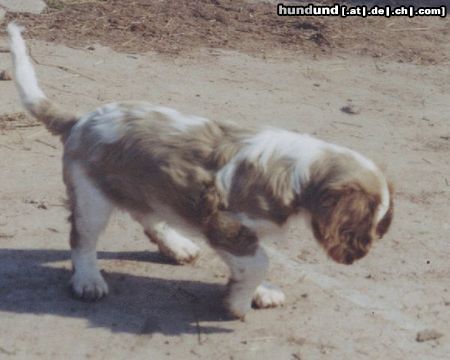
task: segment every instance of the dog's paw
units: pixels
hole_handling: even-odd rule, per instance
[[[158,242],[158,246],[161,253],[170,258],[174,260],[179,264],[183,264],[194,263],[200,255],[200,248],[195,244],[188,239],[179,236],[166,239]]]
[[[229,284],[227,285],[228,289],[228,293],[224,301],[225,308],[230,316],[235,319],[239,319],[243,321],[245,318],[245,316],[251,308],[251,295],[252,291],[244,286],[243,284],[230,280]]]
[[[230,317],[234,319],[239,319],[243,321],[245,320],[245,316],[251,308],[251,301],[250,301],[246,298],[240,298],[232,297],[230,294],[229,296],[225,298],[224,304],[227,311]]]
[[[277,307],[283,305],[285,301],[285,296],[283,292],[279,289],[267,283],[262,283],[256,290],[253,299],[253,303],[256,308],[268,308]]]
[[[89,274],[75,271],[70,282],[72,290],[75,296],[83,300],[88,301],[94,301],[98,300],[107,295],[108,291],[108,286],[99,271],[95,274]]]

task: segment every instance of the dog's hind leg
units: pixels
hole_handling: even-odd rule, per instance
[[[96,247],[99,236],[107,225],[113,207],[111,203],[105,196],[88,177],[81,166],[75,162],[66,166],[64,170],[65,180],[67,186],[72,213],[70,218],[72,225],[70,240],[72,252],[72,262],[74,272],[71,281],[72,290],[77,297],[90,301],[99,299],[108,293],[108,287],[98,268]]]
[[[200,248],[189,239],[185,237],[174,229],[169,226],[166,222],[158,218],[158,216],[154,214],[150,214],[142,215],[132,214],[133,218],[139,222],[143,226],[145,234],[151,241],[157,245],[161,253],[173,260],[179,264],[193,263],[197,259],[200,254]]]

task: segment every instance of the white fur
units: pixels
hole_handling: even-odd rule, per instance
[[[42,90],[40,89],[34,69],[27,55],[27,51],[25,43],[21,35],[22,28],[13,23],[10,23],[7,28],[10,40],[10,49],[14,59],[15,79],[22,100],[25,105],[37,104],[40,101],[46,98]]]
[[[68,150],[75,151],[79,146],[83,130],[86,125],[93,123],[93,128],[99,136],[99,142],[109,144],[118,141],[122,135],[119,131],[122,120],[123,122],[124,113],[118,103],[111,103],[100,107],[93,111],[88,113],[80,118],[80,119],[72,129],[65,145]]]
[[[375,222],[378,223],[385,215],[389,208],[390,199],[390,195],[388,185],[384,177],[381,172],[378,168],[373,161],[354,151],[350,149],[341,147],[341,146],[333,144],[326,144],[328,148],[329,148],[336,152],[345,153],[349,154],[355,158],[362,166],[371,171],[379,175],[378,178],[382,181],[381,202],[380,206],[377,210],[377,214],[375,217]]]
[[[108,286],[101,274],[97,266],[96,252],[94,251],[83,252],[79,251],[72,251],[72,260],[74,268],[76,269],[70,281],[72,289],[78,297],[93,300],[99,299],[108,294]]]
[[[145,117],[155,109],[155,106],[150,103],[146,102],[140,102],[136,103],[133,103],[133,105],[130,109],[128,106],[127,111],[134,117],[139,118],[143,118]]]
[[[264,281],[260,286],[258,286],[253,297],[253,302],[257,308],[268,308],[280,306],[284,304],[285,300],[285,296],[283,292],[278,288]]]
[[[176,213],[171,207],[161,202],[156,199],[152,199],[152,209],[154,210],[148,220],[153,221],[155,224],[159,222],[165,222],[171,226],[175,227],[184,235],[191,237],[197,237],[204,238],[204,235],[201,234],[198,227],[192,224],[184,218]]]
[[[119,132],[124,117],[124,113],[118,104],[112,103],[98,109],[92,115],[90,121],[94,124],[93,128],[100,136],[101,142],[108,143],[113,143],[117,141],[124,135]]]
[[[215,179],[215,184],[219,192],[223,195],[224,204],[228,204],[228,196],[231,189],[233,178],[238,164],[238,160],[236,157],[229,162],[217,172]]]
[[[240,318],[244,318],[245,314],[250,310],[253,297],[257,288],[263,281],[268,270],[269,264],[268,258],[263,248],[259,247],[253,256],[235,256],[230,253],[223,251],[217,251],[228,266],[231,273],[230,287],[228,296],[226,300],[226,305],[230,313],[234,316]]]
[[[96,248],[98,238],[108,223],[113,206],[109,201],[88,178],[80,164],[74,163],[70,165],[68,170],[76,197],[75,222],[76,229],[79,235],[78,243],[76,247],[72,252],[72,260],[74,269],[74,273],[71,281],[74,292],[80,297],[91,299],[97,299],[107,294],[108,290],[107,285],[99,271],[97,263]]]
[[[182,114],[176,110],[165,107],[159,106],[154,108],[154,111],[162,114],[168,118],[171,122],[171,125],[176,129],[180,131],[187,131],[190,127],[203,125],[209,121],[208,119],[202,117],[191,115],[186,115]]]
[[[172,228],[164,221],[162,221],[158,215],[152,214],[143,215],[137,214],[131,215],[142,225],[145,231],[152,234],[152,241],[156,242],[161,252],[172,259],[181,264],[186,263],[190,263],[196,260],[200,254],[200,248],[190,240],[182,235]]]
[[[390,195],[387,183],[384,180],[381,196],[382,196],[381,201],[381,203],[377,211],[377,216],[376,214],[375,220],[377,223],[384,217],[387,212],[389,208],[390,200]]]
[[[154,229],[157,235],[158,242],[158,246],[161,252],[172,258],[179,263],[190,263],[197,259],[200,254],[200,248],[187,238],[181,235],[175,230],[162,221],[154,227]]]

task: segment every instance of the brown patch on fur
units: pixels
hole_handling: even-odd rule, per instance
[[[291,175],[293,162],[285,160],[271,161],[266,168],[245,161],[239,164],[229,197],[233,203],[228,204],[216,187],[215,178],[217,171],[232,159],[243,146],[242,139],[251,134],[250,130],[244,130],[232,125],[211,121],[184,131],[177,131],[171,124],[171,120],[158,111],[148,111],[149,105],[134,102],[117,104],[117,109],[105,111],[120,111],[121,118],[116,124],[117,140],[112,142],[103,139],[95,117],[76,130],[79,134],[68,139],[65,156],[66,161],[79,161],[89,176],[118,207],[143,213],[158,211],[158,204],[166,205],[187,221],[203,230],[212,246],[226,250],[236,255],[251,255],[257,249],[258,237],[237,218],[231,212],[245,212],[252,216],[272,221],[280,225],[298,208],[298,199],[293,190]],[[77,233],[73,223],[72,245],[76,247]],[[70,179],[66,179],[69,198],[73,198],[70,188]],[[76,215],[72,207],[72,223]]]
[[[71,129],[76,123],[78,121],[78,117],[74,115],[64,111],[60,109],[50,101],[46,99],[40,101],[36,104],[28,104],[27,107],[28,110],[31,114],[45,125],[48,131],[54,135],[62,136],[64,140],[68,135]]]
[[[340,154],[328,153],[311,167],[311,183],[306,190],[303,199],[304,204],[310,211],[312,216],[311,220],[313,232],[316,238],[325,249],[330,257],[339,263],[350,264],[354,261],[363,257],[367,254],[375,237],[375,226],[374,221],[377,209],[381,201],[380,195],[382,187],[380,180],[374,173],[361,167],[353,157]]]
[[[280,226],[284,224],[289,216],[297,212],[299,208],[298,195],[293,191],[292,177],[293,161],[288,159],[278,159],[274,161],[269,161],[266,167],[245,160],[239,163],[235,171],[228,197],[227,212],[219,212],[213,217],[208,225],[206,233],[213,247],[224,249],[235,255],[241,256],[248,255],[253,255],[257,248],[258,240],[256,234],[242,223],[233,213],[244,213],[253,218],[271,221]]]
[[[124,117],[119,129],[121,136],[115,143],[104,143],[95,128],[95,121],[88,122],[80,133],[81,144],[67,152],[71,159],[80,159],[87,172],[107,196],[120,207],[145,213],[153,211],[155,203],[161,203],[167,205],[184,218],[196,225],[201,225],[207,222],[209,217],[223,204],[223,200],[215,187],[215,173],[222,164],[228,161],[239,149],[239,142],[235,138],[236,131],[230,127],[211,121],[190,131],[177,131],[170,125],[170,121],[160,113],[151,111],[139,117],[132,109],[140,104],[119,104]],[[219,157],[217,148],[224,149]]]
[[[293,190],[292,177],[292,171],[293,165],[292,161],[283,159],[278,159],[278,161],[269,162],[265,168],[258,164],[246,161],[242,161],[237,167],[229,195],[229,201],[228,208],[235,212],[243,212],[248,214],[253,217],[272,221],[281,226],[285,223],[289,216],[296,212],[298,208],[298,197]]]
[[[238,218],[232,213],[224,211],[219,211],[211,218],[206,227],[205,234],[209,240],[212,246],[218,249],[224,250],[236,256],[247,256],[254,255],[258,247],[258,239],[256,234],[250,229],[242,224]]]
[[[80,237],[78,231],[76,227],[76,198],[73,185],[67,170],[65,166],[63,168],[63,178],[66,188],[67,199],[65,203],[65,207],[70,211],[70,214],[67,220],[68,220],[71,226],[70,236],[69,241],[71,249],[75,249],[78,246]]]
[[[117,106],[123,115],[117,130],[120,135],[117,141],[110,143],[104,142],[96,128],[95,120],[88,121],[80,131],[79,144],[66,146],[66,157],[70,162],[79,160],[86,172],[105,194],[119,207],[143,213],[158,211],[158,204],[162,204],[172,209],[185,220],[201,229],[214,247],[225,249],[231,253],[245,255],[254,253],[258,239],[251,231],[240,223],[238,219],[220,211],[225,208],[225,201],[215,185],[215,176],[218,170],[234,156],[242,146],[240,140],[247,132],[230,125],[220,124],[213,121],[186,131],[178,131],[170,125],[170,120],[161,113],[136,111],[149,105],[137,103],[125,103]],[[70,185],[70,180],[65,183]]]
[[[221,168],[227,164],[238,152],[242,147],[242,140],[244,139],[254,131],[240,127],[233,124],[229,124],[214,122],[214,126],[218,127],[222,136],[219,140],[215,145],[214,151],[210,154],[208,162],[208,167],[216,170]]]

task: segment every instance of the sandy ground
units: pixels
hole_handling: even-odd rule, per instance
[[[263,57],[227,50],[202,48],[178,57],[153,53],[127,55],[96,44],[94,50],[76,49],[39,41],[29,41],[42,86],[51,98],[71,110],[87,111],[103,103],[119,99],[145,99],[190,113],[247,124],[267,124],[312,133],[324,139],[353,148],[384,164],[397,189],[395,219],[391,231],[364,259],[349,267],[332,263],[323,253],[303,223],[290,229],[288,239],[266,243],[271,260],[270,280],[281,287],[287,295],[287,305],[278,309],[251,311],[244,322],[226,320],[221,303],[227,272],[220,260],[202,243],[203,254],[194,266],[176,266],[164,259],[146,239],[137,225],[124,214],[116,214],[100,243],[100,263],[111,291],[107,298],[97,303],[83,303],[72,298],[67,287],[70,274],[67,213],[63,206],[64,190],[61,178],[61,144],[32,119],[15,114],[22,112],[12,81],[0,81],[0,358],[39,359],[364,359],[446,359],[450,353],[450,215],[448,206],[450,197],[449,61],[432,65],[400,63],[389,58],[359,56],[352,53],[313,59],[307,54],[278,50]],[[417,332],[431,328],[444,336],[424,342],[416,341]],[[9,53],[0,53],[0,68],[10,68]],[[358,112],[352,115],[339,110],[349,104]]]

